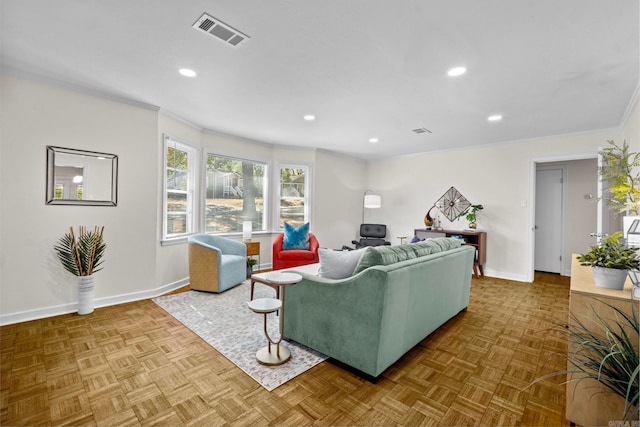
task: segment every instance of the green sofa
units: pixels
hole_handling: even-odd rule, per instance
[[[370,247],[364,250],[352,276],[337,280],[324,278],[297,270],[304,278],[300,283],[286,288],[284,325],[285,337],[309,347],[375,378],[428,335],[468,306],[475,249],[470,246],[462,246],[458,239],[442,238],[407,245]]]

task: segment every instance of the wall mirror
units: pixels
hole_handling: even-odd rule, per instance
[[[118,155],[52,146],[47,146],[47,165],[46,204],[117,206],[117,183],[118,161]]]

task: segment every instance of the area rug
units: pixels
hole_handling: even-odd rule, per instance
[[[247,304],[250,294],[250,284],[246,282],[238,286],[219,294],[195,291],[190,291],[154,298],[153,301],[207,342],[265,388],[270,391],[325,360],[327,356],[294,342],[282,341],[281,345],[286,346],[291,351],[291,360],[279,366],[268,366],[257,363],[256,352],[268,344],[264,334],[263,315],[255,313],[248,308]],[[278,337],[279,318],[276,313],[268,314],[268,330],[271,337]],[[256,283],[254,298],[274,297],[276,292],[271,288]]]

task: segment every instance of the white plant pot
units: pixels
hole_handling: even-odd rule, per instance
[[[94,278],[93,274],[88,276],[78,276],[78,314],[83,315],[92,313],[94,310]]]
[[[628,270],[624,269],[617,269],[593,266],[592,268],[594,276],[596,286],[605,288],[616,289],[620,290],[624,288],[624,285],[628,274]]]

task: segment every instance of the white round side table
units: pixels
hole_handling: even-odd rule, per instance
[[[255,312],[264,314],[264,331],[268,341],[268,345],[262,348],[256,353],[256,357],[259,363],[272,366],[282,364],[288,361],[291,356],[290,349],[280,345],[283,336],[285,287],[298,283],[302,278],[301,274],[277,271],[266,273],[265,279],[268,283],[279,287],[279,291],[280,299],[268,298],[261,298],[249,301],[248,304],[249,308]],[[279,310],[279,329],[280,335],[277,341],[272,339],[269,335],[267,329],[267,314]],[[271,351],[271,344],[276,346],[275,353]]]
[[[258,362],[268,365],[276,365],[286,362],[290,357],[290,351],[285,347],[280,348],[281,334],[277,341],[274,340],[269,336],[267,328],[267,314],[275,312],[282,307],[282,303],[280,300],[273,298],[261,298],[252,300],[247,303],[249,308],[256,313],[260,313],[264,314],[264,332],[269,344],[261,349],[255,354]],[[276,347],[276,351],[272,354],[271,347],[273,343]]]

